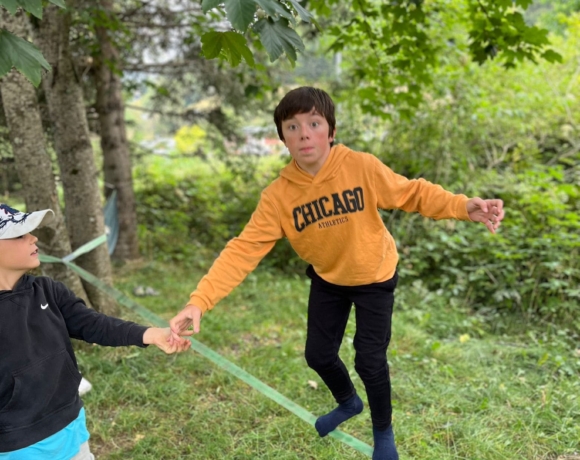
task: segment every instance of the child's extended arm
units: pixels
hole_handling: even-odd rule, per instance
[[[504,216],[503,204],[502,200],[496,199],[484,200],[478,197],[468,199],[465,195],[452,193],[444,189],[439,185],[431,183],[423,179],[410,179],[395,173],[376,158],[372,157],[375,167],[379,207],[385,209],[401,209],[407,212],[418,212],[424,216],[439,219],[452,218],[484,223],[490,231],[494,234]]]
[[[191,294],[190,299],[185,308],[169,322],[175,339],[182,335],[191,335],[199,332],[201,318],[204,312],[212,308],[220,300],[226,296],[245,279],[248,274],[257,266],[260,261],[272,248],[277,240],[284,237],[277,209],[264,191],[256,209],[247,225],[239,236],[230,240],[220,255],[214,262],[208,273],[201,279],[195,291]],[[192,325],[194,330],[188,330]]]
[[[106,346],[128,346],[132,345],[142,347],[150,344],[156,346],[166,353],[171,353],[184,351],[190,347],[190,341],[180,337],[171,338],[171,332],[169,328],[148,327],[103,314],[87,307],[83,300],[75,296],[72,292],[61,283],[52,281],[50,283],[53,290],[55,302],[58,306],[66,325],[67,330],[70,337],[88,342]]]

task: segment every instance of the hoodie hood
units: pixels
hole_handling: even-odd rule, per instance
[[[352,151],[348,148],[341,144],[337,144],[331,148],[329,155],[319,172],[314,177],[300,168],[294,159],[285,167],[280,171],[280,176],[300,186],[308,186],[328,181],[334,178],[338,173],[342,163]]]
[[[19,280],[16,284],[14,290],[0,290],[0,300],[13,294],[19,291],[21,291],[31,287],[35,278],[34,276],[24,274]]]

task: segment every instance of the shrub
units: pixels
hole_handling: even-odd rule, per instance
[[[395,224],[394,232],[398,239],[401,255],[400,271],[407,279],[420,279],[431,289],[445,292],[473,307],[500,310],[508,309],[538,315],[542,318],[571,318],[580,300],[580,270],[578,262],[580,250],[579,186],[569,182],[561,167],[536,166],[535,168],[518,174],[488,175],[490,186],[479,189],[482,196],[497,196],[503,199],[506,207],[506,217],[498,233],[494,236],[480,225],[453,221],[437,222],[414,215],[401,216]]]

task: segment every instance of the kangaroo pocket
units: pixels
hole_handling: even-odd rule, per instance
[[[13,381],[13,389],[11,398],[5,406],[0,409],[0,433],[5,433],[33,425],[52,413],[56,412],[74,402],[78,396],[78,388],[81,377],[66,349],[58,353],[38,360],[23,368],[17,370],[12,373]]]

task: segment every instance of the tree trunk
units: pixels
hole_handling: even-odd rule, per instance
[[[105,193],[107,197],[113,190],[117,190],[118,213],[119,219],[119,235],[113,257],[122,260],[129,260],[138,258],[139,254],[137,234],[137,221],[132,176],[132,169],[129,146],[127,141],[120,73],[121,65],[118,52],[106,27],[100,26],[95,29],[101,51],[94,56],[95,67],[96,101],[96,109],[99,115],[101,144],[103,154],[104,166]],[[100,6],[106,16],[113,16],[113,0],[100,0]]]
[[[42,82],[54,131],[54,139],[64,191],[66,222],[73,250],[105,233],[104,219],[92,146],[90,141],[81,85],[73,64],[69,45],[70,11],[64,12],[54,5],[50,4],[44,9],[43,20],[39,22],[39,44],[44,56],[52,67],[52,71],[45,75]],[[79,265],[109,285],[112,280],[111,265],[106,245],[101,245],[90,252],[76,259]],[[118,312],[116,304],[97,288],[83,281],[87,293],[95,310],[114,315]]]
[[[55,217],[50,224],[34,232],[39,238],[39,247],[47,254],[62,258],[72,252],[63,216],[60,208],[51,161],[46,150],[45,140],[35,88],[20,72],[13,70],[1,80],[0,87],[5,115],[19,179],[22,184],[28,212],[49,208],[54,211]],[[78,296],[88,302],[88,297],[78,276],[63,264],[45,264],[41,267],[46,275],[64,283]],[[21,10],[14,17],[3,9],[2,14],[2,27],[20,37],[30,39],[29,19]]]

